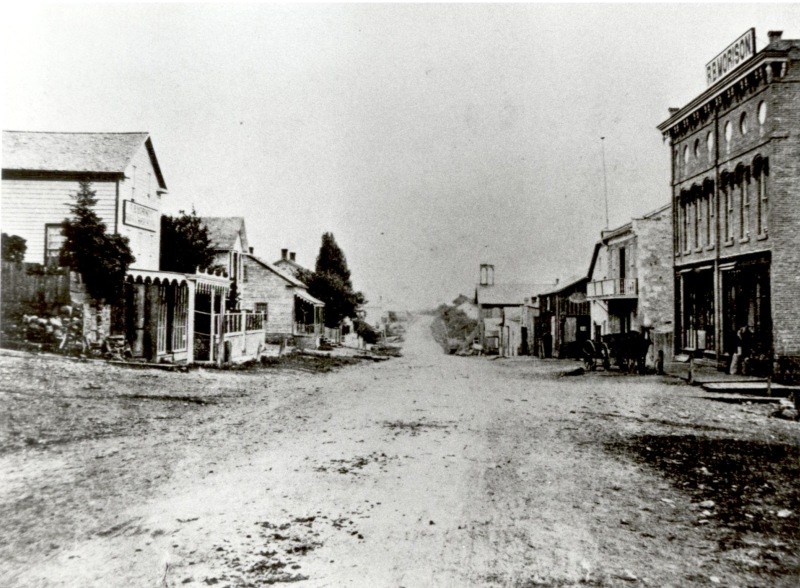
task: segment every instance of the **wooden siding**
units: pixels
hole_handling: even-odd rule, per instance
[[[160,218],[164,196],[158,194],[159,187],[155,170],[144,143],[132,160],[125,172],[125,178],[120,183],[120,201],[117,210],[117,231],[130,239],[131,248],[135,253],[136,261],[132,266],[138,269],[159,270],[160,234]],[[154,232],[123,224],[123,209],[125,200],[130,200],[147,207],[158,210],[158,221]]]
[[[34,309],[38,312],[45,312],[50,307],[71,303],[70,278],[69,273],[41,275],[28,273],[28,267],[24,264],[19,264],[2,261],[2,279],[0,283],[0,294],[3,310],[7,312],[21,309],[25,312],[29,312]]]
[[[44,263],[45,224],[59,224],[70,215],[69,207],[73,200],[71,196],[77,193],[79,186],[77,180],[47,179],[2,179],[2,217],[0,224],[3,232],[19,235],[27,240],[26,262]],[[110,232],[117,232],[129,238],[131,249],[136,259],[132,267],[140,269],[159,270],[160,222],[156,222],[156,231],[149,231],[123,224],[123,201],[134,199],[138,203],[156,210],[160,219],[162,197],[156,193],[158,185],[154,169],[146,148],[143,144],[126,171],[126,179],[119,181],[92,181],[92,189],[96,191],[97,203],[95,210]],[[116,197],[119,189],[119,201]]]
[[[268,318],[265,331],[269,334],[292,334],[294,315],[294,288],[289,286],[286,280],[247,256],[242,256],[248,279],[240,284],[241,300],[241,308],[251,311],[255,310],[255,303],[268,303]]]
[[[25,238],[27,243],[25,262],[44,263],[45,231],[45,224],[59,224],[70,215],[69,206],[75,201],[71,196],[77,193],[79,186],[78,181],[3,179],[2,184],[2,219],[0,223],[3,232]],[[109,230],[113,232],[115,223],[116,182],[98,182],[92,183],[92,189],[96,191],[97,202],[96,211]]]

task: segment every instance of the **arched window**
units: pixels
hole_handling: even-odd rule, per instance
[[[705,208],[706,206],[705,217],[706,224],[705,226],[706,246],[711,247],[715,244],[715,239],[716,227],[714,222],[715,214],[715,202],[714,181],[707,177],[703,184],[703,189],[705,200]]]
[[[768,163],[768,159],[758,155],[754,158],[753,165],[753,173],[755,181],[756,221],[757,236],[761,238],[766,237],[767,233],[768,200],[767,191]]]
[[[750,192],[749,188],[750,182],[750,172],[749,167],[739,163],[736,169],[735,177],[739,199],[739,240],[745,240],[749,237],[750,205]]]
[[[709,131],[707,135],[706,140],[708,152],[708,160],[713,162],[714,156],[714,136],[713,132]]]
[[[720,179],[721,183],[720,187],[722,200],[721,204],[722,226],[722,231],[725,243],[729,246],[732,242],[733,203],[733,181],[732,174],[726,171],[722,171]]]
[[[760,101],[758,108],[758,120],[760,125],[763,125],[765,123],[767,116],[767,105],[765,101]]]

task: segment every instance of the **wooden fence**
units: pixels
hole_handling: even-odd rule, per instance
[[[4,310],[14,309],[31,312],[44,312],[49,307],[70,303],[70,277],[68,272],[58,273],[37,273],[34,268],[37,264],[16,263],[3,261],[2,265],[1,286],[0,293]]]

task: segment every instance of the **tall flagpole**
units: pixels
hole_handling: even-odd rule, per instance
[[[604,196],[605,210],[605,229],[608,230],[609,228],[608,200],[607,185],[606,170],[606,166],[604,150],[604,142],[605,136],[600,136],[601,144],[602,163],[603,175]]]

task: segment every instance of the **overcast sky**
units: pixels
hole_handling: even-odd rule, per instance
[[[313,267],[322,232],[331,231],[346,254],[355,284],[369,299],[407,308],[430,306],[473,290],[480,262],[496,265],[496,282],[540,282],[587,272],[593,244],[605,224],[600,137],[605,135],[610,223],[615,226],[669,202],[669,150],[655,127],[666,118],[669,106],[682,106],[706,87],[704,65],[749,27],[756,27],[758,50],[765,46],[767,30],[785,30],[784,38],[800,38],[800,8],[796,5],[617,6],[613,5],[257,5],[241,6],[143,4],[2,9],[2,128],[18,130],[83,131],[149,131],[168,186],[167,213],[194,206],[201,216],[242,215],[256,253],[274,262],[283,246],[297,252],[300,263]]]

